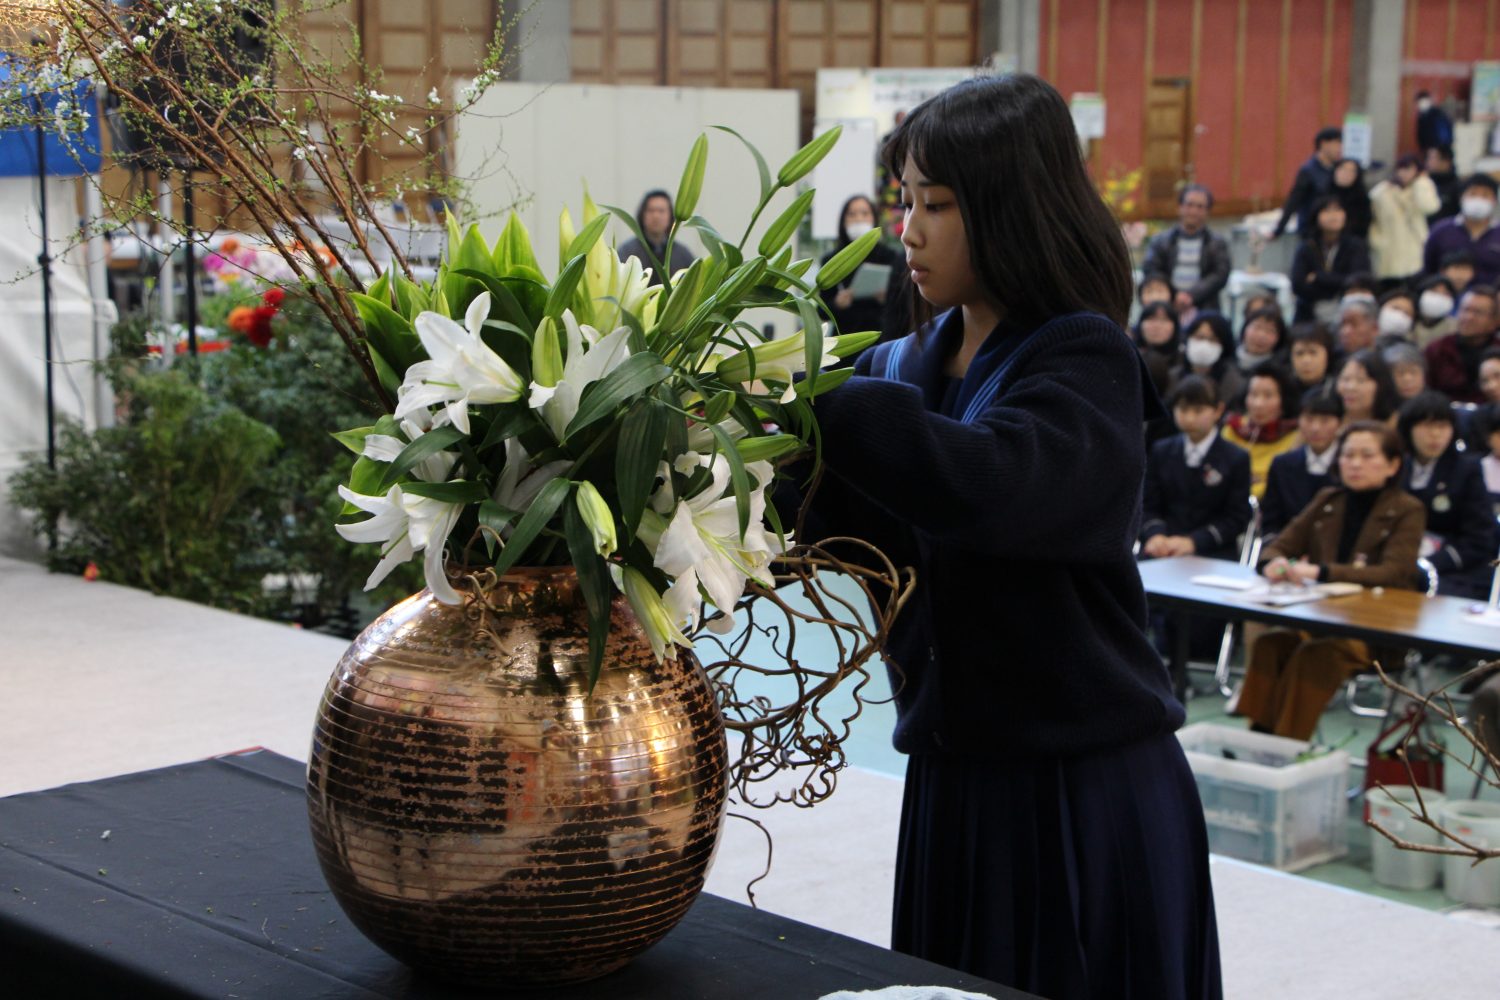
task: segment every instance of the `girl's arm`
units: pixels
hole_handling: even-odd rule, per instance
[[[1143,469],[1143,369],[1137,351],[1117,327],[1101,317],[1082,317],[1057,327],[977,421],[969,425],[925,410],[920,392],[912,385],[859,376],[817,401],[826,461],[850,486],[897,520],[923,533],[994,555],[1097,562],[1129,551],[1138,517]],[[868,362],[862,357],[855,371],[868,372]]]

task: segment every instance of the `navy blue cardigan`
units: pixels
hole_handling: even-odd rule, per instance
[[[1191,470],[1185,462],[1186,435],[1179,433],[1153,444],[1148,461],[1143,500],[1142,544],[1157,535],[1186,535],[1192,539],[1197,556],[1235,560],[1239,557],[1237,539],[1251,520],[1250,497],[1251,466],[1248,452],[1220,436],[1210,445],[1202,466]]]
[[[1479,461],[1450,447],[1438,460],[1427,486],[1419,491],[1411,487],[1412,463],[1409,457],[1402,470],[1402,485],[1427,508],[1426,531],[1442,538],[1442,546],[1429,557],[1438,574],[1440,593],[1458,597],[1487,598],[1493,577],[1491,563],[1497,556],[1497,528]]]
[[[812,540],[837,533],[863,537],[918,573],[918,592],[894,627],[887,648],[899,714],[893,744],[905,753],[941,751],[1033,757],[1078,755],[1173,732],[1185,718],[1164,666],[1145,635],[1146,600],[1132,551],[1140,519],[1144,455],[1142,420],[1162,412],[1138,353],[1121,328],[1099,315],[1075,313],[1033,332],[999,325],[976,354],[947,413],[945,363],[962,341],[962,316],[956,309],[940,317],[923,342],[908,335],[898,382],[870,375],[878,348],[859,357],[854,378],[816,402],[827,470],[805,527]],[[959,419],[989,378],[1005,368],[994,397],[969,424]]]

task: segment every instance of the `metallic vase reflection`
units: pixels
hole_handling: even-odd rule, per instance
[[[616,969],[666,934],[682,918],[702,888],[722,821],[727,785],[727,750],[723,726],[708,680],[690,653],[660,666],[624,599],[615,602],[602,673],[592,694],[587,690],[587,614],[570,568],[514,573],[464,607],[443,606],[425,590],[390,610],[357,638],[336,668],[320,705],[308,770],[308,802],[314,844],[327,881],[349,918],[373,941],[402,961],[446,979],[493,987],[557,984],[588,979]]]

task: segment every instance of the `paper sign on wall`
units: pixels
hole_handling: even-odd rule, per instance
[[[1070,108],[1077,133],[1080,140],[1099,139],[1104,137],[1106,128],[1106,103],[1102,95],[1091,93],[1074,93],[1070,101]]]
[[[1372,143],[1371,121],[1368,114],[1351,112],[1346,114],[1342,125],[1343,155],[1360,163],[1362,167],[1369,167]]]

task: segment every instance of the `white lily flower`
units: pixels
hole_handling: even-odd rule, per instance
[[[539,466],[532,466],[530,456],[517,439],[510,438],[505,441],[506,457],[493,497],[498,504],[509,509],[524,513],[547,483],[570,468],[572,464],[569,460],[558,460]]]
[[[592,327],[578,324],[571,311],[565,311],[563,317],[568,343],[562,376],[554,387],[546,387],[533,383],[530,389],[530,406],[540,411],[541,417],[557,439],[561,440],[569,424],[577,413],[583,391],[590,384],[603,378],[630,357],[629,328],[621,327],[603,337]]]
[[[393,462],[410,442],[414,442],[430,428],[430,418],[425,426],[418,420],[409,418],[401,421],[401,429],[405,435],[405,439],[391,435],[371,434],[365,438],[362,456],[381,462]],[[448,451],[439,451],[421,460],[410,470],[417,478],[426,482],[445,482],[458,457],[455,453]],[[429,417],[424,410],[416,416]]]
[[[341,537],[356,543],[378,543],[382,545],[382,557],[365,584],[365,591],[373,589],[398,565],[410,559],[416,552],[425,550],[424,573],[427,584],[436,598],[444,603],[457,604],[461,600],[446,579],[442,551],[464,505],[405,494],[399,485],[393,486],[384,497],[365,496],[340,484],[338,494],[352,505],[374,516],[363,521],[335,526]]]
[[[522,378],[481,339],[482,326],[489,313],[490,295],[485,291],[475,298],[466,312],[464,327],[438,312],[422,312],[415,321],[414,328],[430,358],[410,366],[399,390],[396,417],[401,419],[438,405],[445,408],[437,422],[450,422],[465,433],[469,433],[468,406],[513,402],[526,392]]]

